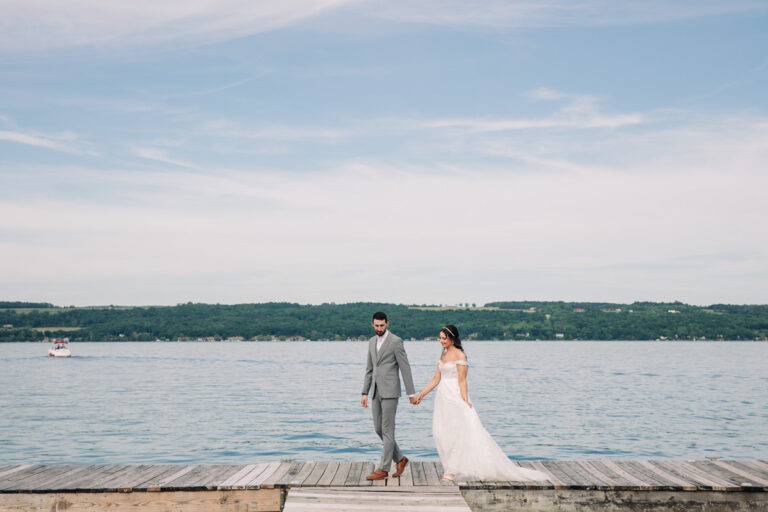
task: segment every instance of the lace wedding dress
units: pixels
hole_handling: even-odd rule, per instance
[[[508,458],[484,428],[476,411],[463,401],[460,394],[457,365],[467,365],[466,361],[441,362],[437,363],[442,376],[436,394],[433,417],[433,437],[446,475],[452,474],[457,478],[472,480],[521,481],[525,480],[542,481],[547,480],[547,475],[539,471],[519,467]]]

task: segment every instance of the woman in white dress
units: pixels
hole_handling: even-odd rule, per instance
[[[439,384],[435,400],[433,418],[433,436],[445,473],[442,480],[451,480],[458,477],[466,480],[543,481],[548,479],[547,475],[539,471],[520,467],[510,460],[486,431],[470,401],[467,386],[468,362],[461,344],[458,329],[450,324],[440,330],[440,340],[443,350],[436,373],[430,382],[416,397],[418,403]]]

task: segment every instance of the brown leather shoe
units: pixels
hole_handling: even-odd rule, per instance
[[[403,472],[409,461],[404,455],[402,460],[396,464],[396,472],[391,476],[395,477],[399,477]]]
[[[365,477],[368,480],[378,480],[386,478],[388,475],[388,473],[382,470],[375,470],[374,473]]]

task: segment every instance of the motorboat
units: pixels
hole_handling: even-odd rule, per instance
[[[54,340],[54,345],[48,350],[48,355],[52,357],[71,357],[71,352],[68,346],[68,341],[60,340]]]

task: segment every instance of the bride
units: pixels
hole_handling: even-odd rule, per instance
[[[433,417],[433,436],[445,473],[442,480],[452,480],[457,477],[468,480],[505,480],[520,481],[527,480],[542,481],[548,479],[547,475],[539,471],[519,467],[508,458],[484,428],[469,399],[467,381],[468,362],[461,344],[458,329],[450,323],[440,330],[440,340],[443,350],[435,375],[427,385],[416,397],[417,404],[431,391],[440,384],[436,394]]]

